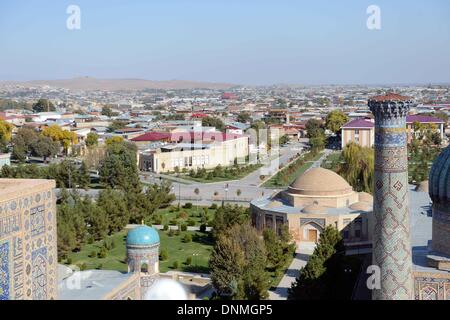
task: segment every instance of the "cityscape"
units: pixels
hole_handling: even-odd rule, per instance
[[[173,28],[159,29],[166,37],[149,35],[149,45],[124,37],[116,25],[107,30],[100,27],[102,9],[116,18],[153,8],[170,20],[184,16],[181,2],[149,4],[137,0],[134,4],[66,3],[55,5],[45,0],[37,10],[62,11],[59,20],[42,22],[43,37],[53,37],[60,47],[50,44],[48,55],[40,51],[16,54],[13,37],[36,32],[27,24],[16,30],[9,29],[23,18],[22,6],[36,7],[27,0],[19,6],[8,0],[0,6],[3,10],[0,37],[5,39],[5,61],[0,63],[0,300],[186,300],[178,314],[209,316],[208,301],[252,300],[263,303],[255,314],[271,315],[270,302],[305,300],[450,300],[450,84],[449,77],[450,31],[448,2],[429,1],[422,21],[437,32],[424,44],[409,44],[410,35],[395,48],[434,45],[427,61],[419,49],[403,59],[399,52],[391,53],[391,39],[403,35],[406,31],[394,22],[403,6],[380,1],[379,5],[349,3],[349,12],[359,10],[365,44],[373,40],[382,61],[362,71],[356,43],[347,45],[354,67],[344,61],[346,72],[327,65],[339,62],[340,50],[308,56],[299,55],[322,69],[316,73],[304,66],[291,65],[294,52],[285,56],[274,48],[252,58],[266,60],[260,71],[242,64],[259,44],[260,31],[280,49],[294,34],[287,30],[286,39],[277,38],[278,26],[272,35],[258,18],[249,19],[263,31],[248,27],[254,38],[238,49],[227,33],[223,39],[228,45],[209,37],[212,31],[205,30],[203,40],[186,49],[192,32],[204,28],[196,22],[186,24],[186,41],[173,34]],[[242,7],[234,1],[225,9],[221,0],[214,4],[194,3],[186,15],[202,6],[202,14],[212,14],[213,9],[233,10]],[[271,10],[286,10],[295,4],[263,2],[259,12],[263,18]],[[141,21],[123,27],[141,37],[152,23]],[[230,60],[216,63],[205,56],[222,48]],[[424,1],[412,1],[410,15],[425,6]],[[69,37],[84,49],[70,49],[63,38]],[[109,52],[105,57],[93,39],[97,36]],[[202,300],[205,307],[189,307],[188,300]],[[115,49],[113,30],[125,48]],[[311,32],[323,38],[327,26]],[[62,30],[48,31],[51,26],[62,21]],[[307,9],[319,17],[316,5],[308,4]],[[208,48],[197,58],[198,43]],[[151,47],[156,58],[141,55]],[[243,13],[258,4],[242,4]],[[348,15],[342,7],[334,19]],[[236,25],[243,23],[241,13],[236,13]],[[340,40],[343,26],[336,27]],[[274,67],[285,72],[266,72]],[[306,71],[294,78],[298,68]],[[330,47],[336,40],[329,34]],[[385,41],[372,33],[384,34]],[[243,37],[235,34],[236,44]],[[217,25],[225,23],[220,15]]]

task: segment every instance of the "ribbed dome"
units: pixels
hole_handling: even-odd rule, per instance
[[[366,202],[372,204],[373,202],[373,196],[370,194],[366,192],[359,192],[359,201],[362,202]]]
[[[148,246],[156,244],[160,242],[160,238],[158,232],[153,228],[145,225],[141,225],[130,230],[127,235],[126,242],[127,245],[138,246]]]
[[[309,170],[297,178],[289,187],[289,192],[304,195],[325,195],[330,196],[347,194],[352,192],[352,187],[340,176],[333,171],[321,168],[314,168]]]
[[[365,202],[357,202],[351,205],[350,204],[350,209],[357,211],[371,211],[372,209],[372,207],[369,203]]]
[[[317,204],[313,204],[305,207],[301,210],[302,213],[313,214],[326,214],[327,212],[327,208],[319,205]]]
[[[434,200],[450,200],[450,145],[439,155],[432,166],[429,176],[429,191],[430,197]]]

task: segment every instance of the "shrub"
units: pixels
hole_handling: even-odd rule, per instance
[[[93,258],[97,256],[97,252],[95,251],[91,251],[88,256],[91,258]]]
[[[179,230],[183,231],[187,231],[187,224],[182,224],[179,229]]]
[[[189,226],[195,226],[195,221],[192,219],[188,219],[187,224]]]
[[[106,258],[106,257],[108,253],[106,248],[104,247],[102,247],[98,253],[98,255],[97,253],[98,258]]]
[[[188,214],[186,211],[183,211],[179,213],[178,217],[182,219],[187,219],[189,215]]]
[[[67,264],[69,264],[69,265],[73,263],[71,262],[73,262],[71,257],[68,257],[67,260]]]
[[[192,235],[188,233],[186,234],[185,234],[183,238],[183,242],[188,243],[192,242]]]
[[[217,204],[213,203],[210,207],[211,210],[216,210],[218,208]]]
[[[83,263],[80,265],[79,266],[80,271],[85,271],[87,268],[87,264],[85,263]]]
[[[173,229],[170,229],[168,232],[168,236],[170,237],[174,236],[175,233]]]
[[[155,215],[152,220],[153,220],[154,225],[155,224],[160,225],[162,224],[162,222],[163,219],[161,215]]]
[[[200,232],[206,232],[207,225],[205,224],[201,224],[200,228]]]
[[[178,261],[174,261],[172,266],[174,270],[175,269],[178,269],[179,267],[179,262]]]
[[[169,222],[170,225],[177,225],[178,223],[177,219],[171,219]]]
[[[193,206],[193,204],[189,202],[188,202],[182,207],[186,209],[191,209]]]
[[[188,256],[190,257],[187,257],[185,264],[189,266],[192,264],[192,257]]]
[[[160,254],[159,257],[160,255],[160,260],[163,261],[167,260],[169,257],[168,251],[166,249],[162,249],[164,250],[161,250]]]
[[[164,224],[163,229],[165,231],[167,231],[169,229],[169,225],[168,224]]]

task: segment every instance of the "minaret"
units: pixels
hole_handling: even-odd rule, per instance
[[[413,298],[412,261],[411,252],[408,195],[408,171],[407,148],[406,117],[412,102],[411,98],[392,93],[386,95],[373,97],[367,103],[375,118],[375,146],[374,199],[373,264],[380,268],[381,288],[373,290],[372,298],[378,300],[408,300]]]

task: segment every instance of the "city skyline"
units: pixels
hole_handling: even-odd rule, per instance
[[[91,3],[86,1],[62,1],[56,5],[48,1],[38,3],[6,1],[0,5],[0,38],[3,44],[0,66],[0,81],[15,81],[67,79],[86,76],[102,79],[143,79],[160,81],[173,79],[206,82],[224,82],[239,85],[341,85],[442,84],[449,83],[450,62],[446,58],[450,53],[450,23],[445,15],[450,9],[449,2],[435,0],[410,2],[366,1],[338,4],[327,0],[314,3],[286,1],[279,3],[249,1],[244,4],[236,1],[214,2],[197,1],[187,4],[179,1],[146,3],[142,1],[126,3],[116,1]],[[366,12],[369,5],[377,5],[381,11],[381,30],[369,30],[365,24],[370,15]],[[69,5],[78,5],[81,13],[79,30],[67,30],[66,22],[70,15],[66,11]]]

